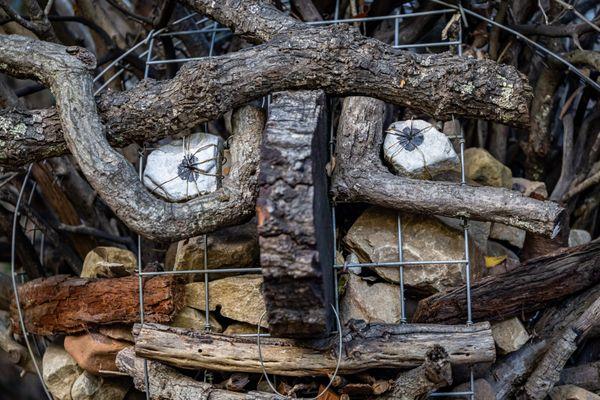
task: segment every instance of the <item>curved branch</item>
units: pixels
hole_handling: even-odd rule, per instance
[[[107,130],[108,141],[114,146],[124,146],[135,141],[153,140],[184,131],[201,123],[218,118],[228,111],[275,91],[323,88],[329,95],[344,96],[359,94],[378,98],[391,103],[407,106],[442,119],[451,119],[452,115],[488,119],[511,125],[528,124],[528,106],[532,90],[516,69],[487,60],[464,59],[444,54],[427,56],[397,51],[376,40],[365,38],[346,26],[328,28],[307,28],[308,32],[283,34],[266,44],[243,50],[239,52],[184,65],[174,79],[158,82],[148,79],[129,91],[104,94],[98,101],[99,112]],[[66,151],[56,112],[51,110],[25,111],[0,111],[0,165],[15,167],[31,161],[62,154]]]
[[[235,132],[231,150],[232,158],[231,174],[224,179],[223,187],[215,192],[184,203],[169,203],[152,196],[142,184],[130,163],[121,155],[110,147],[103,134],[103,127],[98,116],[93,98],[93,84],[89,72],[94,66],[93,56],[85,50],[74,47],[66,47],[19,36],[0,36],[0,70],[15,76],[33,76],[49,86],[55,98],[67,146],[92,186],[115,213],[135,231],[153,240],[174,240],[214,230],[218,227],[232,225],[240,222],[252,214],[256,193],[256,167],[259,141],[264,122],[260,111],[247,107],[237,116],[246,122],[239,132]]]

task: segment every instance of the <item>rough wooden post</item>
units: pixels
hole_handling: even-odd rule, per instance
[[[302,91],[293,93],[287,92],[274,95],[261,149],[261,159],[259,181],[260,191],[257,206],[259,240],[264,281],[264,293],[270,330],[273,335],[284,337],[303,337],[328,334],[332,325],[331,306],[333,299],[332,268],[333,261],[331,215],[329,207],[325,166],[327,161],[327,135],[325,119],[325,94],[321,91]]]

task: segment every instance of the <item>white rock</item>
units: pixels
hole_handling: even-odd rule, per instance
[[[73,384],[71,392],[72,400],[122,400],[129,390],[129,386],[122,380],[118,381],[113,379],[96,376],[86,371],[79,376]]]
[[[55,344],[51,344],[46,350],[43,356],[43,379],[54,398],[58,400],[72,400],[71,391],[73,384],[83,370],[79,367],[73,358],[66,352],[62,346]]]
[[[387,283],[378,283],[370,284],[354,273],[349,273],[347,282],[345,286],[345,291],[340,303],[340,314],[342,325],[345,325],[351,319],[363,320],[368,323],[387,323],[394,324],[399,322],[401,317],[400,308],[399,295],[400,291],[398,286]]]
[[[495,240],[507,242],[514,246],[519,248],[523,248],[526,236],[526,232],[524,230],[514,227],[500,223],[493,223],[491,227],[490,238]]]
[[[384,157],[397,174],[421,178],[430,178],[438,173],[455,169],[459,163],[458,157],[448,137],[424,120],[408,120],[406,121],[397,121],[389,126],[384,142]]]
[[[568,243],[569,247],[572,247],[585,244],[591,241],[592,239],[590,233],[584,230],[576,229],[571,229],[569,235]]]
[[[519,349],[528,341],[530,337],[526,329],[518,318],[515,317],[492,325],[492,335],[497,346],[500,350],[501,353],[505,354],[513,352]]]
[[[203,133],[197,133],[180,140],[176,140],[155,150],[148,155],[143,177],[144,184],[151,192],[172,202],[185,201],[201,195],[216,191],[219,184],[218,176],[221,172],[220,153],[222,149],[222,139],[214,135]]]

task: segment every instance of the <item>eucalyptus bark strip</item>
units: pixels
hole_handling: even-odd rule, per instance
[[[560,232],[564,209],[554,202],[537,200],[524,196],[518,192],[502,188],[488,187],[477,187],[449,182],[437,182],[405,178],[390,173],[388,168],[382,163],[380,153],[383,141],[383,116],[384,104],[380,101],[372,98],[358,97],[345,98],[338,130],[334,169],[331,190],[336,202],[367,203],[398,210],[426,214],[432,214],[499,222],[549,236],[555,236]]]
[[[58,275],[48,278],[40,278],[27,282],[19,287],[19,296],[26,330],[31,333],[41,335],[70,334],[89,331],[99,326],[119,323],[128,324],[140,321],[139,284],[137,276],[101,279],[75,278],[64,275]],[[168,323],[181,306],[183,299],[183,287],[174,276],[159,276],[145,279],[143,284],[144,296],[144,321],[153,322]],[[11,308],[11,317],[13,328],[20,331],[19,319],[14,299]]]
[[[370,325],[344,334],[344,347],[339,374],[349,374],[372,368],[407,368],[420,366],[425,360],[429,349],[436,344],[442,346],[448,353],[452,364],[469,364],[483,362],[493,362],[495,358],[495,349],[489,323],[479,323],[471,326],[421,325]],[[221,334],[214,334],[154,324],[136,324],[133,329],[136,355],[186,369],[209,369],[219,371],[261,373],[262,369],[259,361],[256,337],[239,337]],[[338,336],[334,335],[327,339],[307,341],[296,341],[289,339],[261,338],[261,350],[266,371],[277,375],[294,376],[328,375],[334,372],[337,361]]]

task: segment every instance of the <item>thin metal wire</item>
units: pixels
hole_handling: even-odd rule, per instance
[[[27,347],[29,355],[34,366],[45,393],[50,400],[53,400],[53,396],[50,393],[46,385],[42,375],[41,370],[34,355],[28,336],[28,333],[24,321],[23,313],[21,307],[16,278],[17,275],[15,270],[16,250],[16,237],[19,215],[19,211],[24,192],[30,177],[33,164],[29,164],[28,168],[18,195],[14,210],[11,243],[11,270],[12,286],[15,298],[21,331]]]
[[[341,363],[343,348],[343,334],[339,314],[333,304],[331,306],[336,318],[338,335],[339,339],[338,346],[338,356],[336,366],[328,384],[316,397],[310,398],[304,398],[304,400],[317,400],[325,394],[332,385],[338,373]],[[260,366],[267,383],[272,391],[278,396],[280,396],[285,399],[286,398],[290,398],[279,393],[269,378],[264,363],[264,361],[261,349],[261,324],[267,312],[265,311],[261,316],[257,325],[257,344]]]

